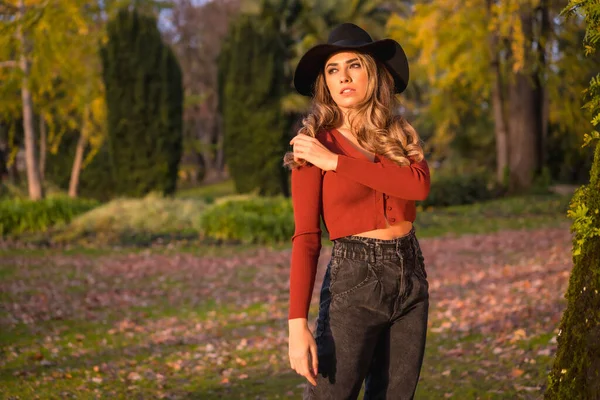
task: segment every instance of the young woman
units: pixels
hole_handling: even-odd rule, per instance
[[[426,199],[430,184],[429,171],[417,133],[402,117],[393,114],[398,108],[395,96],[406,88],[409,76],[407,59],[400,45],[391,39],[373,41],[367,32],[352,24],[342,24],[331,32],[328,43],[313,47],[300,59],[293,82],[299,94],[313,97],[313,107],[298,134],[291,142],[294,151],[285,155],[284,164],[292,169],[292,195],[295,223],[290,277],[289,354],[291,368],[308,380],[304,394],[305,399],[356,399],[365,380],[365,399],[413,399],[424,355],[428,310],[428,283],[422,254],[412,224],[415,218],[415,201]],[[326,270],[320,295],[320,307],[314,339],[308,327],[307,318],[321,246],[321,216],[333,242],[332,256]]]

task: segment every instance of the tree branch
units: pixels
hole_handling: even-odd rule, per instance
[[[16,67],[18,66],[18,62],[14,60],[10,60],[6,61],[0,61],[0,68],[7,67]]]
[[[7,3],[4,1],[0,0],[0,13],[11,14],[11,15],[17,12],[18,10],[18,8],[12,5]]]

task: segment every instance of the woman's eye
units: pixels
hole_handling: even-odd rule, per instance
[[[351,65],[352,68],[357,67],[358,67],[359,69],[360,65],[359,63],[355,63]]]
[[[337,69],[333,68],[328,70],[328,74],[331,74],[335,72],[336,70],[337,72]]]

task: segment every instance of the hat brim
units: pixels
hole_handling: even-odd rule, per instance
[[[300,60],[294,74],[294,85],[298,93],[305,96],[313,96],[314,92],[314,84],[319,74],[323,69],[325,63],[330,56],[341,51],[354,51],[368,54],[383,63],[383,64],[393,76],[395,84],[395,93],[401,93],[406,89],[409,79],[409,70],[408,61],[405,53],[401,46],[395,40],[389,39],[383,39],[371,43],[360,45],[343,45],[323,44],[317,45],[308,50]]]

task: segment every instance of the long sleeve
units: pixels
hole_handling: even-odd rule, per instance
[[[427,197],[430,187],[430,175],[428,166],[425,160],[406,166],[399,166],[392,161],[380,155],[381,161],[375,163],[365,160],[353,158],[343,155],[339,155],[337,167],[335,171],[339,175],[350,179],[376,190],[390,195],[396,197],[408,200],[423,200]]]
[[[290,279],[289,319],[300,318],[307,318],[316,274],[318,260],[321,248],[321,236],[320,219],[322,208],[321,194],[322,190],[322,172],[317,166],[307,165],[292,170],[291,177],[291,188],[294,216],[295,230],[292,240],[292,249]]]

